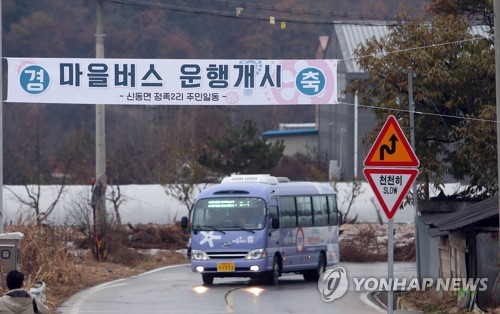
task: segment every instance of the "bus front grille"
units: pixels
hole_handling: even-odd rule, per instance
[[[207,256],[208,255],[210,259],[244,259],[247,254],[247,252],[207,252]]]

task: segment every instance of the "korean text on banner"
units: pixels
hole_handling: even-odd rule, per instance
[[[6,102],[51,103],[157,105],[246,105],[301,104],[337,104],[337,60],[240,60],[122,59],[8,58],[8,95]]]

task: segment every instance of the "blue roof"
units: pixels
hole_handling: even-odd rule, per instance
[[[293,130],[274,130],[268,131],[261,133],[262,138],[263,137],[275,137],[286,136],[301,135],[305,135],[318,134],[318,129],[295,129]]]

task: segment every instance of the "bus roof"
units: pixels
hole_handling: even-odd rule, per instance
[[[267,199],[272,196],[299,195],[318,195],[335,194],[335,192],[329,183],[311,182],[280,182],[275,184],[263,183],[221,183],[207,188],[200,193],[199,198],[236,196],[245,197],[260,197]]]

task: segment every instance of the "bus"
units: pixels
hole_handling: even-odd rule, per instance
[[[338,238],[339,234],[336,195],[330,183],[304,182],[293,182],[286,179],[267,175],[233,175],[223,179],[220,183],[205,189],[201,192],[193,206],[191,227],[191,267],[193,272],[201,273],[204,285],[212,285],[214,278],[235,277],[248,277],[265,281],[272,285],[278,284],[279,278],[284,273],[301,273],[306,281],[317,281],[326,268],[339,262],[339,251]],[[183,228],[188,228],[188,217],[182,217],[181,224]]]

